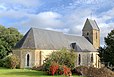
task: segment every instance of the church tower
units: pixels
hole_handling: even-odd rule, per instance
[[[92,20],[87,18],[87,19],[82,30],[83,34],[82,32],[82,36],[84,36],[97,50],[100,46],[100,30],[95,20]]]

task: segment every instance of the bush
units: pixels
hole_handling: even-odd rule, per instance
[[[59,67],[59,65],[57,63],[53,62],[52,63],[50,67],[49,72],[52,74],[50,75],[55,75],[53,74],[57,73],[57,71]]]
[[[60,75],[64,75],[69,76],[67,75],[71,74],[71,69],[64,65],[59,65],[58,63],[54,62],[52,62],[50,66],[48,71],[46,72],[50,75],[56,75],[54,74]]]
[[[3,62],[3,66],[9,68],[13,69],[17,67],[19,64],[19,58],[14,55],[10,55],[8,56],[3,59],[4,64]]]
[[[45,71],[49,71],[49,70],[51,63],[51,62],[55,62],[59,64],[60,65],[64,65],[72,69],[73,68],[74,68],[76,60],[76,54],[73,52],[69,51],[66,49],[62,49],[62,50],[54,52],[46,59],[44,64],[43,67],[44,67],[43,70]]]
[[[64,65],[63,68],[63,72],[64,70],[63,74],[67,76],[69,75],[70,72],[71,74],[70,68],[68,68],[68,67]]]
[[[63,65],[59,65],[59,67],[57,73],[59,75],[60,75],[64,74]]]
[[[64,65],[59,65],[59,67],[57,71],[57,74],[62,75],[64,75],[69,76],[67,75],[71,74],[71,69]]]

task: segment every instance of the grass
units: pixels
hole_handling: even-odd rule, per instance
[[[37,71],[28,69],[12,69],[0,68],[0,77],[64,77],[66,76],[58,75],[54,76],[46,75],[46,73],[41,71]],[[75,77],[82,77],[80,76],[72,76]]]

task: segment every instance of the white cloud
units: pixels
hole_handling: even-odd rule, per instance
[[[100,14],[100,18],[99,19],[103,21],[104,22],[105,22],[110,19],[114,18],[114,8],[113,8],[109,10]]]
[[[27,13],[19,11],[9,10],[8,11],[6,10],[2,11],[0,11],[0,17],[3,17],[14,18],[18,19],[27,15]]]
[[[7,9],[2,3],[0,6],[1,11],[2,10],[7,10]]]
[[[82,35],[82,29],[84,25],[86,19],[89,18],[90,18],[91,9],[75,9],[77,10],[72,10],[72,13],[71,13],[66,16],[65,16],[64,20],[65,18],[66,24],[65,22],[66,25],[69,29],[68,33],[70,33],[78,35]]]
[[[40,0],[0,0],[0,3],[5,3],[3,4],[11,5],[15,4],[16,5],[16,4],[25,6],[26,7],[30,7],[37,6],[41,4]],[[17,6],[15,6],[15,7],[16,7]]]
[[[62,24],[64,23],[60,20],[62,16],[59,14],[58,13],[49,11],[50,12],[42,12],[38,14],[29,14],[25,15],[28,17],[28,20],[20,22],[21,25],[32,26],[30,27],[44,28],[62,28],[64,24]],[[19,24],[17,23],[16,23],[17,25]]]

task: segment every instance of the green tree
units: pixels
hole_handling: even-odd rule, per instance
[[[108,33],[107,37],[103,38],[105,39],[105,46],[104,47],[100,47],[99,50],[99,56],[102,63],[107,67],[114,66],[114,30],[113,30],[109,33]]]
[[[10,53],[12,52],[12,49],[16,44],[22,37],[23,35],[18,32],[18,30],[12,27],[8,28],[4,28],[6,27],[0,25],[0,59],[2,59]]]
[[[49,57],[45,60],[44,67],[45,70],[49,70],[49,66],[50,66],[52,62],[55,62],[60,65],[65,65],[70,68],[74,68],[76,61],[76,53],[72,52],[73,51],[68,51],[68,50],[64,48],[58,51],[53,52]]]

